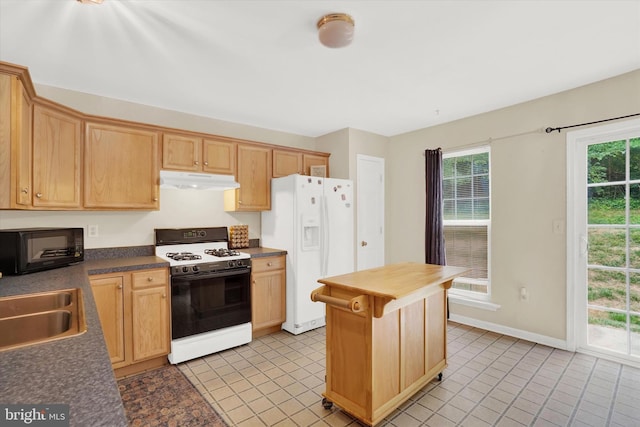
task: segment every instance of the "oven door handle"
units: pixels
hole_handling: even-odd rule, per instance
[[[247,269],[227,271],[212,273],[198,273],[186,275],[172,276],[172,281],[178,281],[182,280],[187,281],[194,279],[223,278],[221,277],[237,276],[246,274],[250,274],[251,270],[250,268],[245,268]]]

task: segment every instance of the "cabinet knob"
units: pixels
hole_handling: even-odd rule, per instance
[[[28,189],[26,188],[24,188],[20,191],[25,194],[29,193],[28,192]]]
[[[207,161],[205,161],[204,164],[206,166],[208,166],[209,165]]]
[[[272,262],[268,262],[267,265],[268,266],[270,267],[274,264]]]
[[[41,198],[42,197],[42,193],[38,193],[40,192],[36,193],[36,197],[38,198]]]
[[[158,201],[158,198],[156,197],[154,198],[153,199],[154,202]]]
[[[117,286],[118,289],[122,289],[123,287],[123,285],[121,284]]]
[[[362,248],[363,247],[367,246],[368,243],[366,241],[362,241],[361,244]]]
[[[151,276],[147,278],[148,283],[149,282],[152,282],[153,280],[153,276],[152,278]]]
[[[164,299],[166,299],[166,295],[164,292],[162,295],[163,300]]]
[[[199,165],[199,162],[198,161],[194,161],[194,165]]]

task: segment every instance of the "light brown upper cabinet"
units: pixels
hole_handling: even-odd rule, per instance
[[[59,108],[49,108],[35,103],[33,113],[33,207],[42,208],[51,208],[78,209],[82,207],[81,196],[81,170],[82,148],[81,129],[82,123],[79,118]]]
[[[272,148],[246,144],[238,144],[237,151],[238,158],[236,178],[241,187],[233,190],[226,190],[224,197],[224,206],[226,211],[256,211],[269,210],[271,203],[271,188],[270,184],[272,173]]]
[[[286,176],[293,174],[304,174],[303,163],[303,157],[302,153],[293,151],[286,150],[274,149],[273,152],[273,176],[274,178]]]
[[[32,189],[31,171],[32,163],[32,104],[30,98],[21,81],[15,76],[0,74],[0,209],[22,209],[31,207]]]
[[[225,192],[225,211],[261,211],[270,209],[270,179],[295,173],[309,174],[311,165],[322,165],[328,167],[329,154],[283,146],[170,128],[86,114],[37,96],[26,67],[0,61],[0,209],[65,210],[159,210],[159,169],[166,169],[234,175],[241,188]]]
[[[237,169],[236,167],[237,163],[236,159],[237,147],[237,143],[228,141],[213,139],[203,139],[203,157],[204,161],[203,168],[203,172],[222,174],[235,175]]]
[[[212,139],[204,139],[199,137],[165,133],[162,140],[162,168],[187,171],[212,173],[234,175],[236,170],[236,143],[234,142]]]
[[[303,156],[303,175],[310,175],[310,166],[326,166],[326,177],[330,177],[329,170],[329,159],[328,155],[324,156],[321,155],[305,154]]]
[[[202,171],[201,161],[202,143],[201,138],[164,133],[162,139],[162,169],[172,169],[188,171]]]
[[[282,149],[273,149],[273,177],[275,178],[297,173],[303,175],[310,175],[310,166],[326,166],[326,177],[329,177],[329,154],[313,154],[297,151]]]
[[[157,132],[117,125],[88,122],[86,126],[85,157],[85,207],[95,209],[130,209],[159,210],[159,137]]]

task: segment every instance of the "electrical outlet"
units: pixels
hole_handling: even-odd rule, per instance
[[[520,290],[520,298],[522,301],[526,301],[528,298],[528,292],[526,288],[527,287],[521,287]]]
[[[87,231],[88,237],[98,237],[99,235],[99,230],[98,225],[88,225],[88,229]]]

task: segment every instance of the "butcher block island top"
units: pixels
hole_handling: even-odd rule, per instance
[[[380,422],[398,407],[435,378],[441,379],[446,363],[446,305],[447,292],[454,278],[469,270],[464,268],[405,262],[317,280],[324,285],[311,293],[311,300],[326,303],[326,390],[323,394],[322,404],[327,410],[335,404],[364,423],[372,426]]]
[[[329,303],[337,303],[335,295],[340,290],[352,292],[374,297],[373,313],[375,317],[381,317],[385,314],[395,310],[416,300],[424,298],[429,286],[442,284],[448,290],[451,286],[452,280],[468,271],[466,268],[410,262],[404,262],[342,275],[320,279],[318,282],[327,285],[315,290],[312,294],[312,300]],[[355,312],[363,311],[368,308],[368,302],[363,298],[356,297],[350,300],[351,306],[345,307]],[[331,293],[326,287],[331,286]]]

